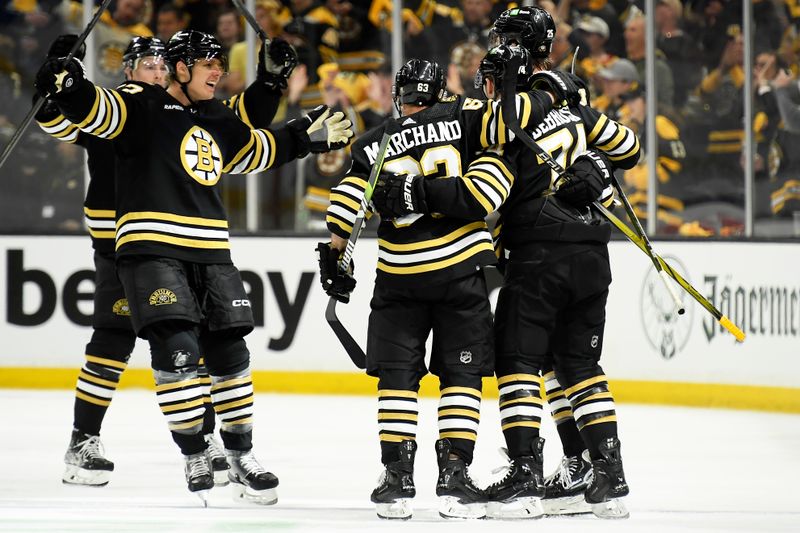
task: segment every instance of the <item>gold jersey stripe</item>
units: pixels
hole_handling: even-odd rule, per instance
[[[116,91],[112,91],[112,94],[119,104],[120,111],[120,115],[119,122],[117,129],[112,132],[107,138],[113,139],[119,135],[122,131],[127,119],[127,109],[123,99],[121,97]]]
[[[97,114],[99,108],[101,91],[99,87],[95,86],[95,98],[91,109],[88,115],[84,119],[84,120],[75,125],[79,126],[77,127],[82,129],[92,122],[95,118]]]
[[[332,223],[341,228],[344,232],[348,234],[352,233],[352,229],[353,229],[352,225],[348,224],[344,222],[338,218],[333,217],[329,215],[325,218],[327,223]]]
[[[354,216],[360,208],[360,202],[353,199],[339,192],[331,191],[329,196],[331,205],[335,203],[346,207],[353,211]]]
[[[520,93],[522,111],[521,115],[522,115],[521,121],[520,123],[522,128],[528,127],[528,123],[532,110],[532,106],[529,95],[526,93]]]
[[[163,212],[149,211],[144,212],[130,212],[122,216],[117,222],[116,226],[119,228],[124,224],[130,221],[136,220],[149,219],[174,222],[181,224],[188,224],[209,227],[228,229],[228,224],[227,220],[178,215]]]
[[[132,242],[149,241],[158,242],[180,246],[191,248],[212,249],[229,249],[230,245],[228,241],[204,241],[200,240],[167,236],[161,234],[151,233],[141,233],[137,234],[129,234],[117,240],[116,247],[117,250],[125,244]]]
[[[595,144],[595,147],[601,150],[607,151],[608,150],[612,150],[621,144],[627,133],[625,129],[619,128],[617,134],[613,136],[610,140],[605,142],[601,144]]]
[[[222,172],[227,173],[247,155],[251,150],[253,144],[256,143],[256,137],[255,131],[251,130],[250,134],[250,138],[248,142],[232,159],[228,164],[223,167]]]
[[[114,360],[92,355],[86,354],[86,360],[91,363],[99,364],[100,365],[119,369],[124,371],[127,367],[127,363]]]
[[[602,113],[594,127],[591,131],[587,137],[587,143],[592,144],[596,137],[600,134],[607,124],[609,120],[607,116]]]
[[[76,389],[76,398],[98,406],[107,407],[111,404],[111,400],[104,400],[98,399],[92,396],[90,396]]]
[[[84,214],[91,218],[100,218],[113,219],[117,216],[115,210],[89,209],[91,208],[84,207]]]
[[[392,274],[410,274],[423,273],[447,268],[483,251],[493,252],[493,246],[491,242],[481,241],[455,256],[449,259],[441,261],[408,267],[396,267],[387,265],[379,261],[377,268],[382,271]]]
[[[444,245],[450,244],[458,238],[471,232],[477,229],[486,228],[486,223],[482,220],[465,225],[450,233],[438,238],[406,244],[399,244],[391,243],[380,238],[378,242],[380,247],[393,252],[403,252],[407,251],[412,252],[431,248],[435,248]]]
[[[117,233],[113,230],[97,230],[89,229],[89,233],[91,237],[98,239],[114,239]]]
[[[179,389],[186,388],[200,384],[199,378],[195,378],[193,379],[185,380],[169,383],[160,384],[155,387],[156,392],[162,392]]]
[[[469,178],[470,174],[477,174],[473,171],[468,173],[461,178],[470,193],[481,205],[487,214],[494,211],[495,207],[475,185]]]
[[[607,382],[606,376],[601,374],[585,380],[565,390],[565,394],[568,396],[571,396],[582,389],[598,383]]]

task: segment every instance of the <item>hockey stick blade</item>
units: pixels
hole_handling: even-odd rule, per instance
[[[701,305],[728,331],[735,337],[738,342],[743,342],[746,335],[742,330],[704,297],[669,264],[660,256],[654,253],[655,257],[666,274],[673,279],[690,295]],[[618,229],[633,243],[646,254],[648,253],[642,239],[631,230],[628,226],[601,204],[598,202],[594,202],[593,207]]]
[[[338,265],[340,271],[348,270],[352,258],[355,244],[359,237],[363,227],[365,217],[375,184],[382,168],[386,153],[391,137],[390,133],[384,132],[379,145],[377,157],[371,169],[362,199],[346,246]],[[341,322],[336,313],[337,300],[331,295],[325,313],[326,320],[355,366],[361,369],[366,369],[366,355]]]
[[[11,138],[0,156],[0,168],[2,168],[15,147],[21,139],[23,134],[40,109],[44,104],[47,99],[39,97],[35,102]],[[75,43],[66,58],[65,63],[71,60],[83,44],[88,36],[107,8],[112,0],[103,0],[102,4],[97,9],[93,17]]]

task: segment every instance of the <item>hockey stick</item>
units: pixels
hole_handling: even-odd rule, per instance
[[[21,139],[23,134],[47,99],[39,97],[36,101],[15,132],[0,157],[0,167],[1,169],[15,147]],[[72,60],[112,0],[103,0],[102,4],[98,8],[90,21],[71,49],[64,62],[66,63]]]
[[[232,0],[233,4],[239,12],[245,19],[257,35],[267,44],[268,44],[270,40],[264,31],[257,22],[253,15],[242,2],[241,0]]]
[[[690,284],[684,279],[663,259],[645,245],[644,240],[601,204],[595,201],[592,206],[622,232],[629,240],[635,244],[647,255],[659,264],[658,270],[664,272],[671,277],[680,285],[699,303],[728,331],[740,342],[744,341],[745,335],[743,331],[717,309]],[[503,115],[510,130],[529,148],[533,151],[561,177],[565,174],[565,169],[537,144],[533,138],[520,127],[516,116],[515,95],[516,74],[519,66],[519,59],[514,57],[509,62],[510,67],[506,68],[503,81],[504,91],[502,106]],[[512,89],[508,88],[510,82]]]
[[[738,342],[743,342],[745,338],[745,333],[734,323],[705,298],[668,263],[662,257],[654,253],[655,257],[660,264],[663,270],[672,278],[701,305],[728,331],[733,334]],[[647,253],[646,246],[643,240],[631,230],[628,226],[612,213],[604,206],[598,202],[593,202],[593,207],[623,233],[627,238],[644,252]]]
[[[377,157],[372,167],[364,193],[345,249],[338,263],[339,272],[348,272],[353,253],[355,244],[358,239],[363,228],[364,221],[375,183],[381,171],[389,142],[392,136],[388,133],[384,132],[379,145]],[[341,322],[336,313],[337,299],[331,295],[325,313],[325,318],[354,364],[361,369],[366,369],[366,355]]]

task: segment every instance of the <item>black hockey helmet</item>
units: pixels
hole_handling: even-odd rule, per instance
[[[184,62],[190,69],[198,59],[208,60],[213,59],[218,59],[223,63],[223,67],[227,72],[227,59],[222,46],[216,38],[211,34],[195,30],[181,30],[173,35],[166,45],[165,54],[165,60],[173,73],[179,60]]]
[[[403,104],[411,104],[423,106],[429,106],[439,102],[445,93],[444,73],[441,67],[435,62],[419,59],[410,59],[398,71],[395,76],[395,80],[392,90],[392,97],[398,112]]]
[[[124,66],[133,69],[135,65],[135,61],[143,57],[163,57],[165,54],[165,43],[156,37],[145,37],[137,36],[131,40],[123,55],[123,62]]]
[[[520,63],[518,68],[516,89],[524,91],[530,89],[530,79],[533,74],[532,60],[527,50],[517,44],[496,46],[488,51],[486,55],[481,61],[475,76],[474,85],[475,89],[482,89],[486,78],[493,79],[496,93],[502,93],[502,82],[506,67],[513,57],[519,58]]]
[[[550,14],[542,8],[533,6],[525,6],[504,11],[495,22],[489,34],[489,46],[493,47],[504,44],[511,44],[515,42],[525,48],[533,58],[545,58],[549,56],[556,33],[556,25]]]

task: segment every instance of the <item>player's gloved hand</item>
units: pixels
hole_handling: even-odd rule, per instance
[[[298,57],[296,52],[292,46],[285,40],[279,38],[275,38],[266,43],[262,41],[258,56],[257,75],[257,79],[266,85],[270,89],[278,90],[287,88],[287,81],[294,69],[298,63]]]
[[[68,62],[57,58],[52,58],[46,60],[37,73],[35,80],[35,87],[38,94],[43,97],[50,97],[57,94],[66,94],[77,89],[79,80],[85,79],[84,68],[82,63],[78,60],[74,58]]]
[[[51,44],[48,50],[46,58],[49,59],[67,57],[75,44],[79,39],[78,35],[72,34],[64,34],[58,36]],[[85,56],[86,48],[85,42],[84,41],[75,53],[73,57],[83,61]]]
[[[604,190],[608,188],[610,184],[613,167],[611,163],[605,155],[599,152],[588,151],[578,157],[568,169],[565,177],[555,193],[556,197],[576,207],[582,208],[589,205],[600,197]]]
[[[343,148],[348,144],[353,136],[352,125],[342,112],[331,113],[331,109],[324,105],[320,105],[310,111],[305,117],[287,122],[287,127],[294,131],[299,139],[301,146],[299,157],[306,155],[309,151],[313,153],[324,153]]]
[[[580,104],[587,104],[587,92],[585,83],[578,77],[572,74],[558,70],[544,71],[536,72],[531,78],[531,88],[536,89],[545,90],[553,94],[555,98],[555,106],[562,107],[567,105],[574,106]]]
[[[330,243],[321,243],[317,245],[317,250],[320,273],[320,279],[323,289],[328,295],[345,304],[349,302],[350,296],[356,285],[356,281],[352,274],[354,270],[354,264],[351,259],[350,267],[347,272],[341,272],[338,267],[340,256],[339,250],[331,247]]]
[[[413,213],[428,213],[423,177],[405,174],[399,174],[381,173],[376,182],[371,199],[372,204],[381,217],[385,219],[394,219]]]
[[[53,121],[61,115],[61,112],[56,103],[50,100],[45,100],[43,104],[37,112],[34,118],[38,122],[44,124]],[[32,106],[35,106],[38,101],[42,97],[37,93],[33,93],[32,102]]]

